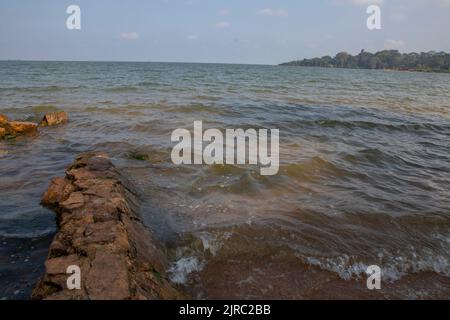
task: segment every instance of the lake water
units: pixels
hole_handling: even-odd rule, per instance
[[[244,65],[152,63],[33,62],[0,62],[0,112],[14,119],[38,121],[45,112],[61,109],[69,113],[70,121],[67,125],[43,129],[38,137],[0,142],[0,298],[27,298],[43,268],[47,247],[55,231],[54,214],[38,205],[53,176],[61,176],[77,154],[90,150],[108,151],[116,165],[134,182],[140,193],[142,214],[146,224],[165,246],[171,261],[170,277],[198,298],[312,298],[319,297],[450,298],[450,75],[398,72]],[[280,170],[277,176],[261,176],[258,168],[250,166],[176,166],[171,161],[171,132],[179,127],[193,131],[193,120],[202,120],[204,128],[278,128],[280,132]],[[365,289],[365,270],[370,264],[382,267],[383,291],[375,293]]]

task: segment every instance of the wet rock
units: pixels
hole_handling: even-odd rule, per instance
[[[7,132],[5,128],[0,127],[0,139],[4,138],[6,136]]]
[[[37,131],[37,124],[32,122],[20,121],[12,121],[8,123],[8,124],[14,133],[20,135],[25,134],[36,133]]]
[[[68,121],[68,117],[67,113],[63,111],[58,111],[60,112],[51,112],[46,114],[42,120],[39,125],[42,126],[52,126],[62,124],[67,122]]]
[[[5,124],[9,122],[9,119],[4,115],[0,114],[0,124]]]
[[[44,195],[42,199],[42,203],[49,207],[54,207],[69,198],[70,194],[76,189],[69,181],[61,177],[57,177],[52,179],[50,186]]]
[[[54,178],[42,199],[42,204],[52,209],[57,213],[58,231],[50,247],[49,254],[46,264],[46,272],[32,293],[32,299],[53,299],[57,300],[72,299],[177,299],[186,297],[169,282],[166,272],[167,262],[160,247],[153,238],[148,229],[143,226],[138,214],[138,201],[132,186],[115,168],[106,153],[92,152],[79,155],[73,164],[67,169],[65,178]],[[68,290],[66,282],[70,274],[66,274],[67,266],[78,265],[81,271],[81,289]]]
[[[28,134],[33,134],[37,133],[37,124],[32,122],[20,121],[10,121],[5,115],[0,115],[0,138],[13,138],[17,136]]]
[[[38,124],[32,122],[22,121],[11,121],[4,115],[0,115],[0,139],[14,138],[18,136],[25,135],[36,134],[38,131]],[[62,112],[54,112],[46,114],[43,119],[39,125],[42,126],[50,126],[65,123],[68,121],[68,117],[65,112],[61,111]]]

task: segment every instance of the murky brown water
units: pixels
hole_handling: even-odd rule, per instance
[[[110,153],[116,165],[128,175],[140,191],[143,216],[148,226],[165,245],[172,264],[170,271],[171,279],[199,298],[450,298],[450,168],[449,143],[450,79],[448,75],[349,70],[310,69],[261,66],[132,63],[52,63],[0,62],[0,112],[17,119],[37,120],[47,111],[62,109],[68,111],[71,121],[68,125],[44,129],[36,138],[0,142],[0,298],[26,298],[45,258],[45,249],[55,230],[54,215],[38,205],[51,177],[64,174],[64,169],[78,153],[90,150],[103,150]],[[280,128],[280,172],[277,176],[262,177],[257,166],[175,166],[170,159],[172,131],[177,128],[193,129],[193,120],[202,120],[205,128]],[[382,268],[382,291],[374,292],[365,288],[366,268],[374,263]]]

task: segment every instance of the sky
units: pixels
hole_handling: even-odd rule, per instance
[[[403,52],[422,51],[450,51],[450,0],[126,0],[0,0],[0,60],[18,59],[28,60],[125,61],[147,61],[276,64],[296,59],[335,54],[343,50],[355,55],[363,49],[373,52],[385,49],[397,49]],[[369,15],[365,12],[371,3],[381,7],[381,30],[369,30],[365,24]],[[71,5],[79,5],[81,12],[81,30],[70,30],[65,26],[69,15],[65,10]]]

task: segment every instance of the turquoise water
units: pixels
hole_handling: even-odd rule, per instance
[[[38,204],[52,176],[61,176],[76,154],[89,150],[104,150],[110,153],[116,165],[127,174],[140,190],[143,215],[147,225],[167,247],[172,261],[171,278],[191,289],[201,298],[209,295],[204,274],[221,259],[237,260],[264,243],[265,257],[274,257],[282,248],[295,263],[335,274],[346,281],[360,278],[368,265],[377,264],[383,268],[387,281],[394,283],[409,275],[434,274],[450,288],[450,152],[450,75],[442,74],[240,65],[148,63],[41,62],[0,62],[0,112],[14,119],[38,121],[46,111],[62,109],[70,114],[68,125],[43,129],[38,137],[0,143],[0,298],[26,298],[42,267],[46,247],[55,231],[54,215]],[[280,128],[280,172],[277,176],[261,177],[258,168],[246,166],[174,166],[170,159],[172,131],[178,128],[193,130],[193,120],[202,120],[205,128]],[[276,271],[293,278],[293,267]],[[146,161],[137,160],[135,154],[145,155]]]

